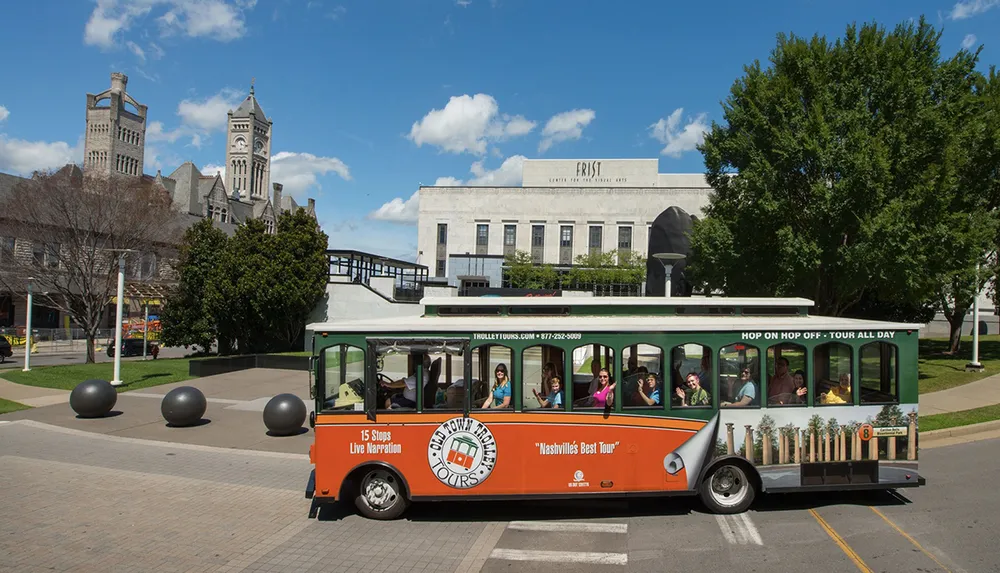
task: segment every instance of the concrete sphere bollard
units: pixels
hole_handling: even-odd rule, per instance
[[[292,435],[298,432],[305,421],[307,414],[307,408],[301,399],[293,394],[285,393],[274,396],[268,403],[263,410],[263,420],[266,427],[274,434],[284,436]]]
[[[207,408],[207,402],[205,397],[199,389],[189,386],[183,386],[172,390],[161,400],[161,414],[168,423],[174,426],[192,426],[201,420]]]
[[[103,417],[110,412],[117,402],[117,391],[108,381],[97,379],[89,379],[75,386],[70,395],[70,406],[80,417],[87,418]]]

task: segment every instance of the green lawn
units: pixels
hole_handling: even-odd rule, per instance
[[[959,386],[1000,372],[1000,335],[980,336],[979,353],[979,361],[985,368],[984,372],[965,372],[965,366],[972,360],[972,341],[970,336],[963,336],[959,351],[955,356],[944,355],[948,345],[947,339],[941,338],[920,339],[919,344],[919,390],[921,394]],[[923,430],[923,418],[920,426]]]
[[[78,383],[93,378],[111,381],[114,373],[114,363],[99,363],[95,364],[84,364],[34,367],[30,372],[15,370],[4,371],[1,376],[11,382],[34,386],[68,390],[72,390]],[[186,380],[190,378],[188,373],[190,359],[160,359],[144,361],[121,361],[121,377],[124,384],[118,388],[119,392],[144,388]]]
[[[969,410],[941,414],[921,416],[919,420],[919,429],[922,431],[928,431],[974,424],[1000,419],[1000,403],[986,406]]]
[[[28,409],[31,407],[20,403],[0,398],[0,414],[3,414],[16,411]]]

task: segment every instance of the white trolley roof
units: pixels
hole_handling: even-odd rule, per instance
[[[815,306],[812,300],[800,298],[651,297],[433,297],[420,300],[424,307],[480,308],[485,307],[602,307],[607,313],[594,314],[593,308],[583,315],[487,315],[466,314],[410,316],[331,322],[310,323],[306,329],[315,332],[346,332],[369,333],[404,332],[438,333],[459,332],[508,332],[527,331],[550,332],[611,332],[812,331],[847,331],[862,330],[891,331],[920,330],[924,325],[792,313],[769,316],[685,314],[646,314],[641,311],[629,311],[625,307],[661,308],[666,307],[738,307],[749,310],[753,307],[768,308],[802,308]],[[620,312],[614,307],[623,307]]]

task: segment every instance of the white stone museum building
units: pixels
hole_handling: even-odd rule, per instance
[[[529,252],[536,263],[570,266],[577,256],[595,251],[632,250],[646,255],[650,227],[657,216],[670,206],[679,207],[691,215],[701,217],[712,190],[703,174],[659,174],[658,159],[524,160],[521,185],[516,187],[421,186],[419,190],[417,263],[429,266],[431,277],[447,278],[451,286],[459,286],[460,276],[496,277],[504,255],[515,250]]]

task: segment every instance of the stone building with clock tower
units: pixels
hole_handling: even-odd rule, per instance
[[[266,117],[254,94],[254,89],[252,84],[249,94],[235,110],[228,113],[226,162],[227,180],[226,185],[232,195],[251,202],[266,201],[269,194],[271,139],[273,122]]]
[[[271,147],[273,122],[266,117],[256,97],[252,83],[249,94],[235,109],[228,112],[225,173],[202,173],[192,162],[185,162],[166,177],[159,172],[151,178],[169,192],[178,208],[187,213],[193,223],[202,218],[211,218],[226,234],[232,234],[240,223],[250,219],[260,219],[269,233],[275,233],[279,214],[301,208],[315,217],[315,200],[309,197],[307,205],[300,206],[292,196],[283,194],[281,184],[271,182]]]

